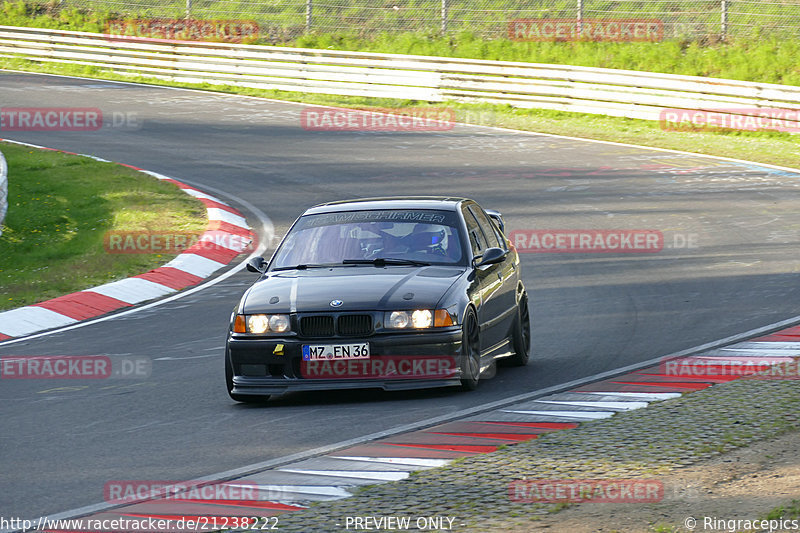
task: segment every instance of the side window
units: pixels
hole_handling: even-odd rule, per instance
[[[497,247],[505,249],[495,232],[495,226],[484,212],[476,205],[470,205],[469,209],[473,214],[477,220],[481,229],[482,229],[488,243],[488,247]]]
[[[462,211],[466,224],[473,255],[480,255],[486,247],[486,243],[484,235],[479,226],[477,221],[471,213],[466,207],[462,207]]]
[[[500,243],[501,248],[507,251],[508,247],[507,242],[502,232],[499,228],[497,224],[494,220],[490,218],[490,222],[492,223],[492,227],[497,238]]]

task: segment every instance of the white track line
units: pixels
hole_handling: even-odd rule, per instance
[[[648,402],[640,401],[624,401],[620,402],[610,401],[576,401],[544,400],[537,400],[537,402],[542,403],[588,407],[594,407],[602,409],[613,409],[632,410],[647,407]]]
[[[372,457],[350,456],[339,456],[331,455],[330,457],[335,459],[392,464],[396,464],[406,466],[416,466],[424,468],[434,468],[448,464],[452,460],[446,459],[409,458],[399,457]]]
[[[542,416],[579,419],[591,420],[608,418],[617,413],[613,411],[560,411],[516,410],[505,410],[505,409],[500,412],[515,414],[522,414],[532,416],[538,418]]]
[[[324,477],[335,477],[387,481],[396,481],[404,479],[409,476],[409,472],[405,471],[360,471],[338,470],[308,470],[300,469],[282,468],[275,471],[285,472]]]
[[[614,396],[626,398],[637,399],[644,401],[660,401],[677,398],[683,395],[680,393],[649,393],[627,392],[582,392],[576,394],[588,394],[604,396]]]

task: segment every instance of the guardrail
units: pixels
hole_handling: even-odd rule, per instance
[[[221,43],[174,41],[33,28],[0,26],[0,57],[20,57],[35,61],[79,64],[109,69],[122,74],[141,75],[176,81],[340,95],[399,98],[436,102],[449,100],[506,104],[524,108],[538,108],[655,120],[659,120],[666,109],[713,111],[725,110],[721,114],[758,117],[762,109],[789,109],[791,117],[782,119],[800,132],[800,87],[679,75],[559,65],[292,48]]]
[[[2,227],[7,211],[8,183],[7,180],[7,163],[1,151],[0,154],[0,235],[2,235]]]

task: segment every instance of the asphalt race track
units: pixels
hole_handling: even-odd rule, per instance
[[[245,199],[270,217],[279,238],[304,209],[316,203],[353,197],[426,194],[467,196],[504,213],[509,230],[556,229],[643,229],[663,232],[665,248],[657,253],[597,254],[523,254],[524,273],[532,304],[534,357],[525,369],[501,369],[471,394],[448,389],[408,393],[336,392],[286,395],[265,407],[237,405],[228,399],[223,382],[223,348],[229,313],[254,276],[245,271],[181,299],[115,319],[14,344],[0,344],[0,355],[73,355],[144,356],[154,361],[150,379],[81,381],[0,380],[0,486],[0,508],[5,516],[30,518],[102,502],[104,483],[113,480],[188,480],[349,439],[664,355],[797,315],[800,217],[800,174],[683,154],[467,126],[436,132],[309,132],[300,127],[300,105],[189,91],[48,76],[2,73],[0,79],[1,107],[98,107],[108,117],[128,115],[136,120],[94,132],[0,132],[2,137],[93,155],[159,172],[201,188],[214,188],[235,197],[225,198],[249,216],[253,215],[234,198]]]

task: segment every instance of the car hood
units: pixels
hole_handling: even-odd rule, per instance
[[[462,266],[437,266],[417,267],[395,266],[380,267],[366,266],[354,266],[294,271],[284,271],[272,273],[252,286],[243,298],[242,313],[264,313],[377,310],[433,308],[452,285],[467,269]],[[336,308],[330,304],[336,299],[343,303]]]

